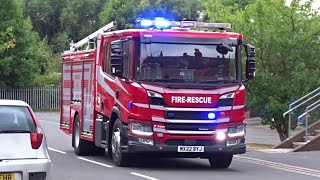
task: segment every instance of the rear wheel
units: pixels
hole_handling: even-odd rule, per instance
[[[122,124],[120,120],[118,119],[116,119],[115,123],[114,123],[111,140],[111,151],[114,164],[117,166],[123,167],[124,166],[128,166],[129,162],[128,154],[123,152],[122,150],[121,135]]]
[[[233,154],[218,154],[216,155],[215,155],[209,158],[209,162],[212,168],[217,169],[223,169],[228,168],[231,164],[233,158]]]
[[[90,143],[80,138],[81,135],[80,124],[79,116],[77,115],[75,118],[75,120],[73,128],[73,144],[74,150],[77,155],[86,155],[88,154],[90,149]]]

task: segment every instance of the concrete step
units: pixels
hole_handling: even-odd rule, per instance
[[[316,137],[318,136],[313,136],[309,135],[308,138],[308,140],[311,140],[315,138]],[[306,136],[304,136],[304,139],[306,139]]]
[[[318,135],[320,134],[320,129],[316,129],[316,130],[313,131]]]
[[[293,142],[292,144],[294,149],[301,146],[306,144],[306,142]]]

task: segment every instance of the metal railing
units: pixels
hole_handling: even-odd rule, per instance
[[[309,124],[308,122],[309,112],[310,112],[314,110],[320,106],[320,100],[317,101],[306,107],[306,108],[305,112],[298,117],[298,119],[303,118],[301,117],[305,116],[306,129],[305,136],[305,142],[308,142],[309,141],[308,136],[308,128]]]
[[[0,88],[0,99],[5,99],[22,100],[26,102],[35,110],[59,110],[60,106],[60,87],[32,87],[28,88],[12,89],[4,88]]]
[[[291,136],[291,112],[297,108],[303,105],[313,99],[320,95],[320,87],[318,88],[304,96],[290,104],[289,106],[289,110],[287,112],[283,113],[283,117],[284,117],[288,114],[289,114],[289,118],[288,131],[288,138],[292,137]],[[296,105],[297,103],[301,102],[300,104]],[[311,97],[310,97],[312,94],[313,96]],[[316,95],[315,93],[317,93]],[[315,95],[313,95],[314,94],[315,94]],[[311,98],[308,98],[309,97]],[[306,99],[307,98],[309,99]],[[305,99],[307,100],[304,100]]]

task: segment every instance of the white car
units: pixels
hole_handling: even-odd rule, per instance
[[[26,102],[18,100],[0,100],[0,180],[44,180],[48,179],[52,165],[48,152],[46,138],[30,106]]]

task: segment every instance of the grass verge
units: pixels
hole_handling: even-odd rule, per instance
[[[271,149],[275,146],[270,144],[265,144],[251,143],[247,143],[246,146],[247,144],[247,149],[251,150],[264,149]]]

